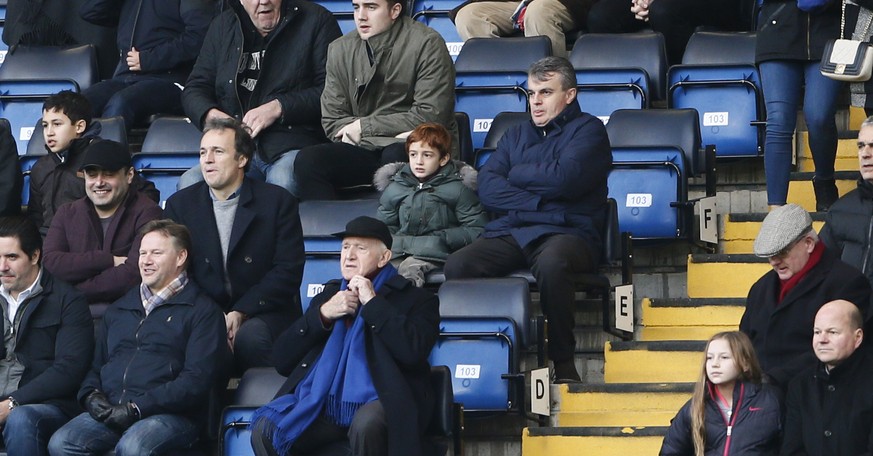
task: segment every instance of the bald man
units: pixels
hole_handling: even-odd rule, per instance
[[[869,386],[873,373],[873,361],[867,348],[861,348],[864,336],[862,313],[856,305],[846,300],[836,300],[823,305],[815,316],[812,347],[819,362],[793,380],[789,386],[786,424],[781,455],[833,455],[866,454],[873,451],[873,391]]]

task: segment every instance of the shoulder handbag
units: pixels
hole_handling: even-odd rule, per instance
[[[859,82],[870,80],[873,70],[873,51],[869,43],[858,40],[846,39],[829,40],[825,46],[820,65],[820,73],[829,78],[842,81]],[[841,38],[844,35],[846,1],[842,0]],[[873,14],[868,19],[862,36],[866,37],[869,33]]]

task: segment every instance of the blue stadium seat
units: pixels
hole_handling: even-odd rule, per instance
[[[499,141],[502,137],[506,130],[520,123],[530,121],[530,114],[526,112],[502,112],[496,115],[486,136],[483,144],[481,148],[476,150],[474,166],[479,171],[496,148]]]
[[[527,70],[532,63],[551,54],[551,44],[546,36],[532,37],[490,38],[474,38],[467,41],[456,60],[456,103],[455,110],[467,113],[470,118],[474,148],[481,148],[494,117],[499,113],[505,111],[524,111],[528,110],[527,89]]]
[[[314,2],[322,6],[330,12],[331,12],[338,23],[342,33],[345,34],[356,29],[354,21],[352,3],[348,0],[314,0]]]
[[[578,98],[582,109],[600,118],[607,123],[612,112],[618,109],[644,109],[649,107],[650,99],[663,99],[664,76],[667,67],[665,46],[663,36],[659,33],[643,33],[609,34],[584,34],[577,40],[569,57],[570,61],[577,70]]]
[[[714,195],[714,148],[709,146],[705,149],[701,148],[697,110],[689,109],[664,109],[660,110],[619,110],[615,112],[606,126],[613,152],[614,169],[609,178],[609,195],[618,202],[619,224],[622,232],[630,232],[635,239],[665,239],[690,238],[692,231],[690,222],[693,218],[693,201],[689,201],[687,195],[687,179],[693,176],[704,176],[708,195]]]
[[[521,352],[535,344],[535,337],[531,330],[530,290],[526,279],[515,277],[506,278],[454,280],[443,283],[439,291],[441,320],[439,339],[430,356],[431,365],[446,365],[452,373],[452,382],[455,398],[469,412],[506,411],[519,410],[523,405],[523,377],[519,377],[519,361]]]
[[[199,163],[199,152],[202,133],[185,117],[161,117],[154,120],[150,126],[143,142],[141,152],[134,154],[133,159],[134,168],[146,179],[152,181],[160,192],[162,200],[160,205],[164,207],[166,200],[175,193],[179,177],[186,171]]]
[[[306,258],[300,292],[302,310],[306,311],[312,298],[322,290],[326,282],[341,278],[339,263],[341,240],[332,235],[344,230],[347,222],[361,215],[376,217],[379,202],[376,198],[355,200],[305,201],[300,203],[299,211],[303,233]]]
[[[415,0],[412,9],[412,17],[437,31],[442,36],[453,59],[456,59],[465,42],[459,35],[454,23],[449,17],[449,11],[463,3],[463,0]]]
[[[470,126],[469,116],[465,113],[461,112],[455,112],[455,118],[459,133],[459,143],[460,159],[469,164],[473,164],[475,157],[475,152],[472,143],[472,134]]]
[[[765,108],[759,73],[755,64],[755,34],[750,32],[696,32],[689,41],[681,64],[671,67],[668,74],[668,106],[672,108],[694,108],[700,113],[701,133],[704,144],[715,144],[717,157],[749,157],[763,154]]]

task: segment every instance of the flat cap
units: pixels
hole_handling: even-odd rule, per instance
[[[360,216],[348,222],[344,231],[332,234],[340,238],[352,237],[373,238],[381,241],[389,249],[391,249],[393,240],[387,225],[381,221],[372,217],[364,216]]]
[[[803,208],[795,204],[788,204],[772,210],[765,218],[754,242],[754,254],[759,257],[769,258],[776,255],[812,228],[812,220],[810,214]]]

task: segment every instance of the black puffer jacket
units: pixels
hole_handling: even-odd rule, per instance
[[[722,413],[717,403],[718,399],[710,395],[706,398],[705,419],[705,456],[715,456],[740,455],[746,456],[765,455],[776,455],[779,447],[779,436],[782,428],[781,409],[778,393],[773,387],[751,383],[739,382],[735,385],[733,397],[733,411],[729,422]],[[679,411],[672,421],[660,451],[660,456],[694,456],[694,449],[691,432],[691,399]],[[728,426],[732,422],[731,432],[728,436]]]
[[[764,0],[759,17],[756,45],[756,63],[779,59],[809,61],[821,59],[827,40],[839,38],[841,9],[839,1],[832,1],[823,11],[816,13],[807,13],[797,8],[797,0]]]
[[[873,185],[863,179],[858,179],[858,188],[841,197],[829,210],[826,217],[826,223],[820,234],[822,241],[831,249],[837,253],[842,261],[857,268],[873,283],[873,234]]]
[[[232,6],[215,19],[209,29],[200,54],[183,91],[182,102],[186,115],[202,129],[205,115],[214,107],[240,120],[248,110],[276,99],[282,104],[282,117],[257,136],[256,140],[261,157],[268,162],[274,162],[283,152],[327,141],[321,126],[320,98],[324,85],[326,60],[328,45],[341,34],[338,24],[331,14],[318,4],[303,0],[284,0],[281,5],[282,11],[280,23],[268,36],[257,85],[250,98],[249,106],[242,106],[237,91],[237,71],[244,47],[244,36],[241,19],[251,23],[239,2],[230,2]]]

